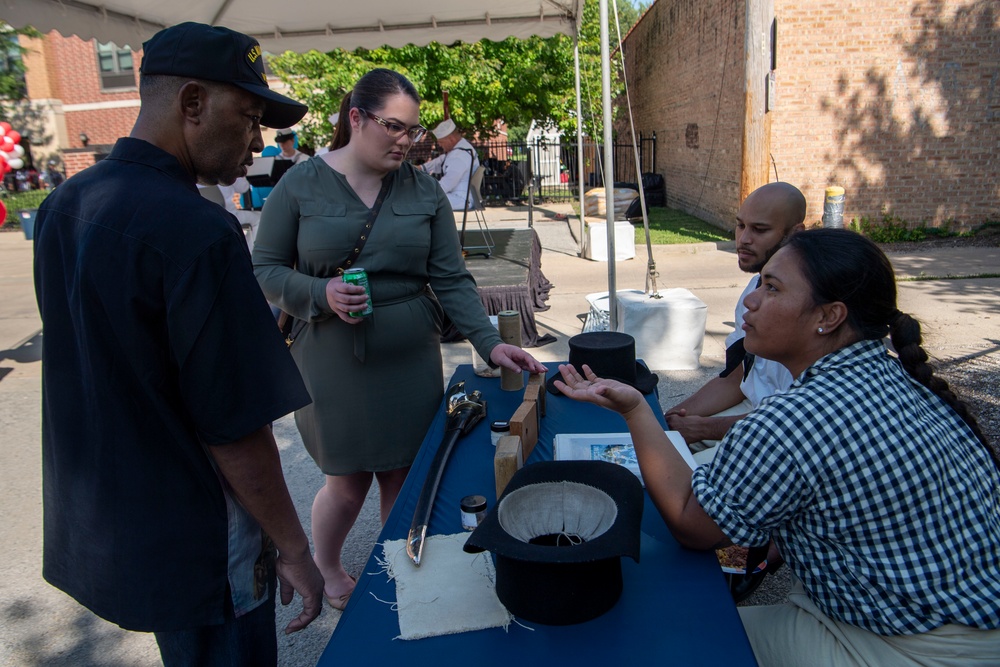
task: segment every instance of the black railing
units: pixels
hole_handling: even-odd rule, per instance
[[[508,202],[522,203],[533,197],[537,200],[572,201],[578,198],[578,147],[575,141],[555,144],[540,138],[532,141],[512,142],[503,139],[472,142],[486,171],[481,190],[483,201],[488,204],[501,205]],[[616,143],[613,148],[615,183],[637,183],[638,179],[635,166],[635,152],[631,143]],[[583,143],[585,191],[593,187],[603,187],[603,144]],[[639,134],[637,144],[641,173],[654,173],[656,169],[656,134],[648,136]],[[415,163],[421,163],[434,156],[430,142],[423,142],[412,148],[408,158]]]

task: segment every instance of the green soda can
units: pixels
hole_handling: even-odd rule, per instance
[[[367,273],[364,268],[353,268],[344,272],[343,277],[343,282],[358,285],[364,287],[368,299],[364,310],[357,312],[348,312],[348,316],[357,318],[367,316],[373,313],[373,308],[371,300],[371,293]]]

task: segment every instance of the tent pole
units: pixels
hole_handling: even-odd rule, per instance
[[[614,208],[614,180],[611,91],[610,76],[610,55],[608,23],[608,0],[600,0],[600,34],[602,85],[604,156],[604,178],[606,213],[608,264],[609,312],[609,330],[616,331],[618,322],[616,290]]]
[[[580,210],[579,219],[579,255],[584,256],[585,230],[584,162],[583,143],[583,131],[580,74],[579,43],[578,36],[574,36],[575,91],[576,95],[576,119],[578,161],[578,193]]]

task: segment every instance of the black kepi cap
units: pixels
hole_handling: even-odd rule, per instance
[[[179,76],[233,84],[265,100],[265,110],[261,120],[262,125],[274,128],[286,128],[298,122],[308,110],[306,105],[269,90],[264,70],[263,55],[259,43],[253,37],[222,27],[190,22],[185,22],[161,30],[143,45],[143,56],[140,70],[143,74]]]

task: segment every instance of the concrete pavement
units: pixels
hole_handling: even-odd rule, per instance
[[[41,326],[33,296],[31,244],[18,232],[0,234],[0,468],[0,501],[4,510],[0,542],[6,546],[4,576],[0,581],[0,665],[158,665],[160,659],[151,635],[129,633],[99,619],[41,580],[41,488],[39,439]],[[665,408],[694,390],[722,366],[725,337],[732,328],[733,305],[749,278],[738,270],[731,245],[657,246],[653,249],[660,289],[685,286],[709,306],[701,369],[690,371],[660,371],[660,399]],[[925,325],[927,350],[942,360],[981,354],[1000,356],[1000,278],[900,283],[900,308],[917,316]],[[568,339],[581,330],[587,294],[607,290],[608,266],[576,257],[578,224],[567,205],[536,207],[533,224],[543,244],[542,269],[554,286],[549,299],[550,310],[535,314],[540,333],[553,333],[558,341],[532,351],[543,363],[564,360],[568,355]],[[964,276],[997,271],[1000,264],[999,248],[933,249],[890,257],[899,276]],[[290,417],[275,424],[284,469],[299,515],[308,532],[312,498],[323,480],[301,445]],[[315,665],[340,615],[327,608],[314,624],[297,635],[279,637],[280,665]],[[360,575],[378,532],[377,504],[372,494],[350,539],[345,560],[350,573]],[[616,263],[618,289],[643,289],[647,260],[645,248],[638,246],[635,259]],[[528,226],[524,208],[488,209],[491,228]],[[471,362],[471,351],[467,342],[444,345],[446,379],[456,364]],[[279,628],[293,615],[297,600],[288,611],[279,610]]]

